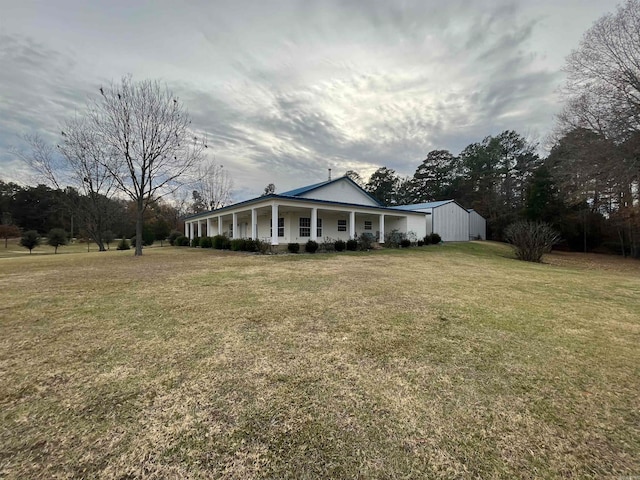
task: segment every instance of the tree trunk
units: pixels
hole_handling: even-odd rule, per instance
[[[143,240],[143,218],[144,212],[143,205],[139,201],[137,207],[136,232],[136,237],[135,256],[142,256]]]

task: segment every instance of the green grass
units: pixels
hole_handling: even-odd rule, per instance
[[[127,252],[5,256],[0,263],[0,477],[7,478],[535,478],[597,478],[640,474],[640,262],[596,255],[552,254],[541,265],[515,261],[508,247],[484,241],[414,249],[335,254],[259,256],[185,248],[150,248],[140,259]]]

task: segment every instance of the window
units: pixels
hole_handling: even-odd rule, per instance
[[[364,230],[372,230],[372,221],[364,221]]]
[[[278,237],[284,237],[284,219],[285,218],[282,217],[278,218]],[[270,238],[273,234],[272,233],[272,227],[270,227]]]
[[[317,234],[316,232],[317,238],[322,238],[322,220],[321,218],[317,218]]]
[[[301,217],[299,220],[299,228],[300,226],[299,233],[300,231],[299,236],[302,237],[310,237],[311,225],[311,219],[307,217]]]
[[[341,232],[346,232],[347,230],[347,223],[346,219],[342,219],[344,220],[338,220],[338,231]]]
[[[233,237],[233,223],[230,223],[229,226],[229,235],[232,239]]]

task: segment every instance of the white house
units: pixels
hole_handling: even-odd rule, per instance
[[[469,209],[469,231],[470,239],[477,239],[486,240],[486,219],[473,209]]]
[[[185,235],[189,238],[224,234],[231,238],[249,238],[267,241],[274,245],[290,243],[305,243],[309,240],[321,241],[324,237],[347,240],[368,232],[380,243],[384,242],[385,234],[395,230],[404,233],[413,232],[419,240],[431,231],[431,212],[402,210],[383,206],[347,176],[282,193],[263,196],[211,211],[185,217]]]
[[[393,207],[393,209],[404,211],[415,211],[430,214],[428,229],[428,233],[434,232],[439,234],[443,241],[467,241],[470,239],[469,226],[469,212],[454,200],[439,201],[399,206]]]

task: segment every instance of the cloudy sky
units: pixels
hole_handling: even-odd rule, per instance
[[[100,87],[131,73],[135,79],[161,79],[184,102],[198,131],[206,132],[212,155],[233,175],[236,201],[260,194],[268,183],[275,183],[278,192],[326,179],[329,166],[337,176],[352,168],[365,177],[381,166],[392,168],[402,175],[410,175],[431,149],[448,149],[456,155],[468,144],[510,128],[538,142],[548,135],[560,106],[558,91],[564,80],[562,69],[566,55],[577,46],[583,33],[602,15],[615,10],[616,0],[504,0],[324,0],[220,1],[216,0],[150,1],[0,0],[0,179],[29,182],[25,169],[10,151],[11,147],[22,149],[21,136],[35,132],[56,143],[61,122],[77,114]]]

